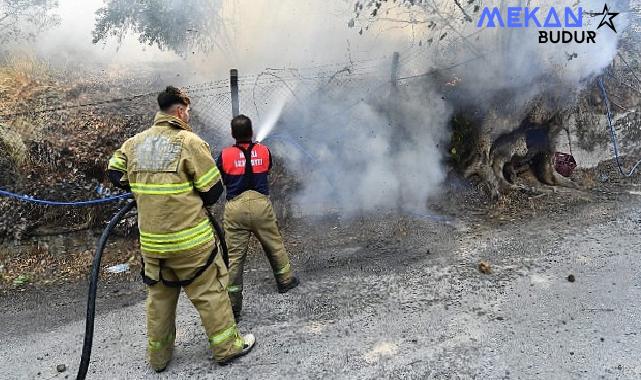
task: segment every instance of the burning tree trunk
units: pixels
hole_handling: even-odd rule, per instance
[[[564,113],[560,110],[553,111],[544,106],[545,102],[539,100],[524,116],[497,107],[487,112],[478,120],[473,120],[463,112],[459,112],[452,120],[453,132],[451,153],[456,167],[465,178],[475,177],[492,198],[496,199],[507,192],[518,190],[530,192],[538,192],[556,186],[578,187],[574,182],[556,173],[553,163],[557,140],[564,127]],[[532,187],[517,183],[517,169],[524,169],[531,172],[537,183]]]

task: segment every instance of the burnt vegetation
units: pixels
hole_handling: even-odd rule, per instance
[[[40,198],[63,200],[82,200],[99,196],[95,190],[101,186],[109,188],[103,174],[109,155],[127,138],[148,126],[155,108],[153,95],[93,107],[75,108],[66,107],[98,100],[129,96],[154,87],[149,79],[108,81],[104,76],[87,74],[83,79],[62,78],[48,67],[31,58],[5,59],[0,70],[0,108],[7,117],[0,117],[0,187]],[[577,138],[571,144],[587,151],[609,143],[604,117],[605,105],[594,81],[586,83],[582,91],[559,92],[554,86],[555,78],[547,78],[548,87],[524,105],[508,102],[516,96],[508,90],[474,102],[460,93],[458,81],[471,82],[475,78],[455,78],[445,71],[429,74],[430,86],[436,86],[454,110],[450,125],[450,144],[442,149],[457,176],[469,179],[491,198],[497,199],[514,192],[533,194],[555,190],[556,187],[581,188],[583,184],[559,174],[554,167],[555,154],[559,149],[559,139],[570,133]],[[196,2],[188,7],[188,11],[201,17],[189,17],[190,23],[163,19],[174,2],[162,2],[165,8],[159,9],[153,1],[138,2],[130,8],[127,2],[111,0],[98,13],[98,23],[94,32],[95,43],[111,37],[121,38],[128,30],[138,33],[142,42],[181,52],[211,44],[211,40],[200,40],[189,30],[217,28],[202,16],[208,11],[217,12],[211,5]],[[2,198],[0,202],[0,236],[18,239],[30,234],[58,233],[101,226],[117,205],[80,209],[34,206]],[[466,23],[480,10],[480,1],[457,1],[445,11],[434,8],[431,1],[403,1],[359,1],[355,7],[355,16],[351,26],[364,28],[382,17],[392,17],[394,7],[405,7],[417,12],[406,20],[395,18],[398,22],[421,23],[433,31],[424,43],[445,44],[439,49],[447,49],[445,34],[452,32],[457,24]],[[636,36],[628,35],[621,41],[621,53],[606,71],[606,88],[610,96],[617,128],[623,131],[628,141],[639,141],[641,82],[634,72],[639,66],[639,55],[632,50]],[[301,185],[278,161],[272,180],[274,185],[273,198],[284,222],[292,215],[291,199]],[[397,144],[403,144],[411,134],[403,129],[400,113],[393,116],[400,130]],[[181,33],[165,34],[162,25],[170,25],[170,29]],[[395,113],[389,106],[380,108],[381,113]],[[401,88],[398,95],[400,99],[408,99]],[[57,109],[49,112],[39,112],[53,107]],[[51,228],[61,224],[66,226],[61,229]]]

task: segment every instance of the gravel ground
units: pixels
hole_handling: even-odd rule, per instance
[[[145,365],[144,287],[138,283],[112,281],[101,285],[90,378],[240,378],[263,379],[286,378],[417,378],[542,379],[641,378],[641,343],[638,332],[640,280],[635,275],[640,266],[641,196],[587,193],[578,201],[541,211],[497,217],[491,209],[486,215],[458,214],[447,220],[376,215],[346,220],[336,217],[298,220],[286,229],[287,244],[303,284],[285,296],[277,293],[264,256],[253,255],[247,268],[246,306],[240,328],[257,336],[255,351],[228,367],[219,367],[208,358],[206,339],[195,310],[184,297],[180,300],[176,352],[166,374],[155,375]],[[0,378],[17,379],[75,378],[84,331],[85,286],[72,284],[0,296],[0,316],[5,326],[0,332]],[[492,274],[481,274],[477,268],[481,260],[491,264]],[[562,203],[564,194],[546,196]],[[65,363],[67,370],[59,374],[55,366]]]

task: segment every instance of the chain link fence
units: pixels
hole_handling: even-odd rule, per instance
[[[156,94],[164,85],[150,74],[148,79],[123,84],[123,78],[81,80],[65,88],[57,88],[53,81],[45,85],[31,84],[33,92],[19,94],[25,101],[7,104],[0,113],[2,128],[13,133],[3,133],[0,139],[0,150],[9,153],[1,161],[0,187],[44,198],[60,200],[77,200],[108,196],[111,192],[103,174],[109,155],[127,138],[149,126],[153,115]],[[314,150],[314,133],[326,133],[321,129],[308,128],[316,123],[335,127],[338,131],[346,122],[362,124],[366,129],[369,117],[362,107],[365,103],[384,112],[395,91],[404,91],[440,70],[424,71],[428,62],[442,62],[441,72],[446,72],[456,57],[447,55],[448,49],[439,49],[444,53],[437,60],[433,59],[435,41],[422,41],[415,46],[400,53],[397,61],[392,54],[378,59],[353,61],[303,68],[271,68],[258,73],[240,73],[238,87],[240,112],[252,118],[258,138],[269,140],[276,154],[287,150],[304,160],[320,160],[327,152]],[[229,77],[216,80],[183,86],[193,100],[192,123],[196,132],[210,142],[215,153],[232,141],[229,132],[229,122],[232,117],[232,102]],[[92,210],[77,210],[20,204],[2,198],[0,206],[4,214],[0,221],[0,235],[20,236],[48,224],[65,224],[77,228],[91,228],[101,224],[115,207],[102,205]],[[621,112],[638,108],[641,81],[637,73],[638,60],[621,54],[607,73],[608,77],[612,103]],[[627,143],[640,141],[638,113],[628,113],[624,122],[616,122],[621,146],[637,146]],[[336,144],[357,146],[358,142],[337,139]],[[450,38],[448,48],[453,43],[466,44],[465,38]],[[22,142],[10,141],[16,134],[22,137]],[[455,86],[456,78],[446,77]]]
[[[38,198],[62,201],[76,201],[106,197],[118,192],[111,188],[103,175],[108,157],[127,138],[147,128],[152,122],[156,94],[165,86],[151,72],[147,77],[137,72],[136,79],[92,76],[91,80],[74,75],[74,81],[61,85],[60,78],[30,77],[17,72],[15,82],[4,82],[17,89],[14,102],[4,103],[0,115],[0,126],[4,132],[0,137],[1,163],[0,188]],[[381,76],[378,65],[386,59],[292,69],[267,69],[258,74],[240,75],[239,84],[240,111],[251,117],[259,128],[266,123],[277,124],[281,114],[295,114],[312,103],[308,100],[321,96],[334,97],[349,91],[357,103],[367,101],[368,91],[382,83],[389,84],[389,77]],[[3,197],[0,201],[0,235],[17,241],[26,236],[59,234],[98,227],[117,208],[116,204],[81,209],[67,206],[58,207],[22,203]],[[229,78],[183,86],[193,100],[192,124],[197,133],[210,142],[215,153],[232,141],[228,131],[232,108]],[[306,124],[337,116],[308,112]],[[305,150],[301,142],[295,149]],[[282,148],[293,148],[290,143]]]

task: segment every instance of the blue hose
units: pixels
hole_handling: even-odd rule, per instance
[[[73,201],[69,202],[63,201],[54,201],[38,199],[26,195],[18,194],[3,190],[0,190],[0,196],[3,196],[15,199],[24,202],[42,205],[55,206],[70,206],[79,207],[90,206],[108,203],[131,198],[133,194],[129,193],[122,194],[115,196],[93,200],[79,201]]]
[[[604,85],[603,79],[601,76],[598,80],[598,85],[599,87],[606,106],[606,114],[611,138],[612,142],[615,162],[619,171],[622,176],[627,177],[631,177],[636,171],[641,164],[641,159],[636,163],[628,173],[624,172],[622,161],[620,157],[618,141],[615,129],[613,125],[612,116],[609,99]]]

